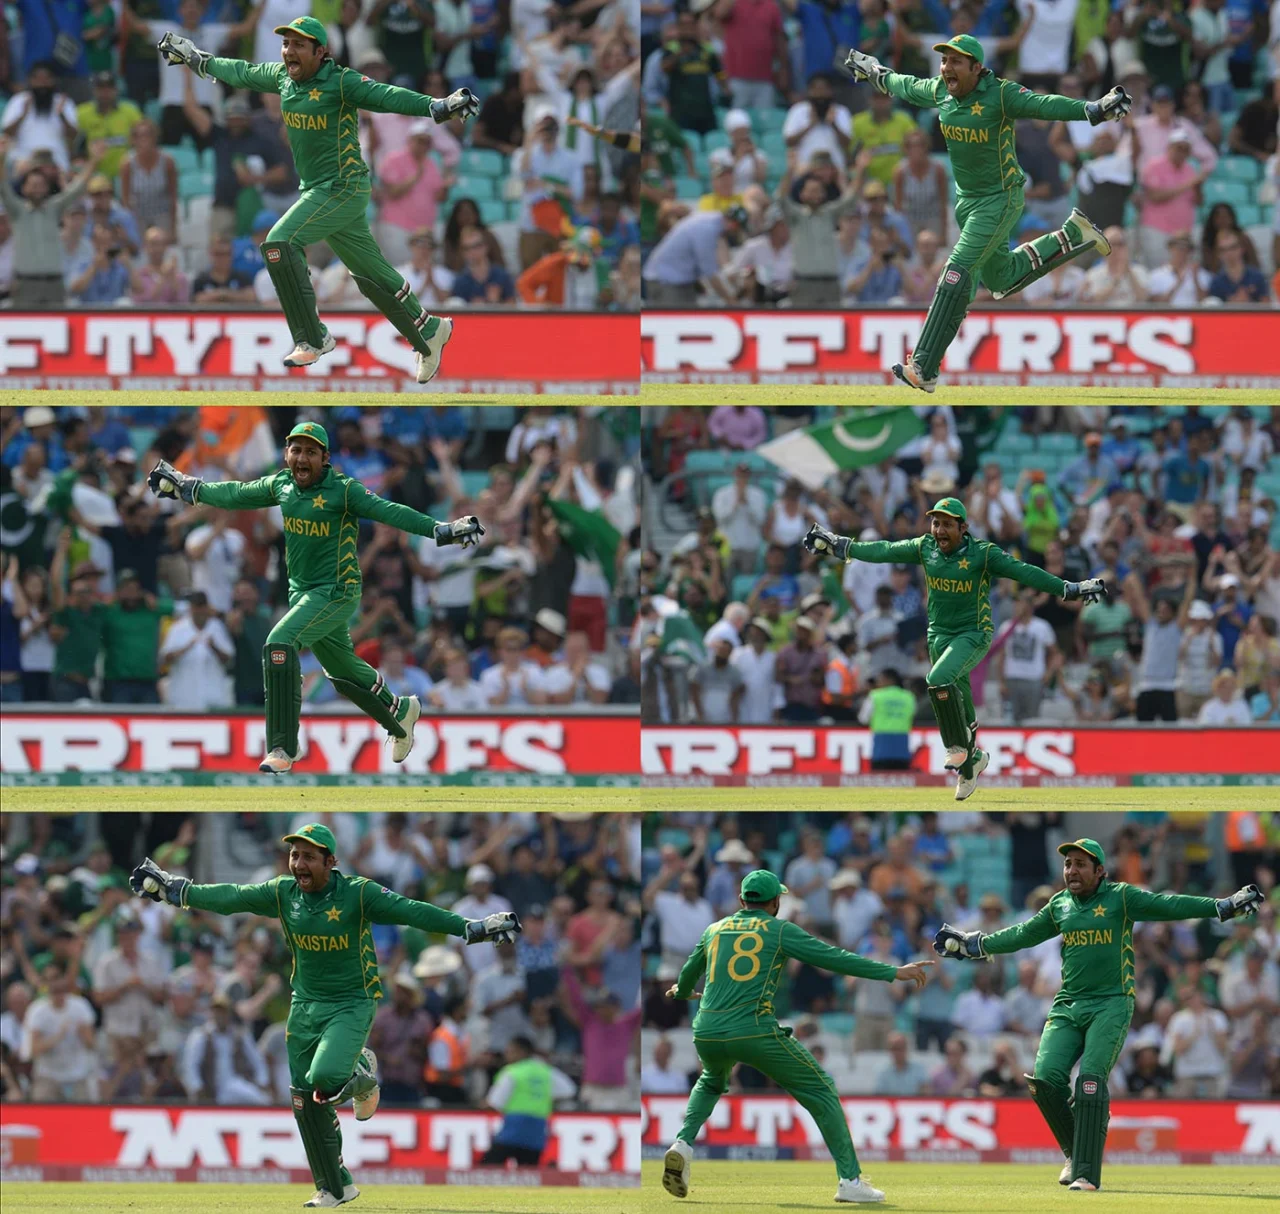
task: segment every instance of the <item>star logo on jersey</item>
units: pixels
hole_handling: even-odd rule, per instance
[[[310,101],[317,101],[321,99],[322,94],[320,90],[313,88],[308,94]]]
[[[341,911],[334,907],[325,912],[326,919],[331,922],[340,920]]]
[[[313,508],[323,508],[324,504],[323,495],[318,493],[314,499],[312,499],[311,504]]]
[[[1094,907],[1093,914],[1094,917],[1105,918],[1106,911],[1103,906]]]
[[[975,101],[971,107],[971,112],[980,116],[983,114],[983,107],[981,103]]]
[[[962,570],[968,570],[969,566],[968,560],[962,558],[958,563],[958,567]]]

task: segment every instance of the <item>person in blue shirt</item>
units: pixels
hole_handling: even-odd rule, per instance
[[[477,227],[468,227],[460,233],[459,243],[464,265],[454,278],[452,294],[466,303],[496,304],[511,303],[515,298],[515,281],[508,271],[490,260],[484,236]]]
[[[616,192],[610,191],[601,195],[596,214],[588,220],[600,233],[600,257],[607,262],[612,269],[616,269],[623,250],[629,245],[640,245],[639,228],[635,221],[623,217],[621,213],[621,196]]]
[[[406,663],[407,653],[403,645],[382,643],[380,668],[387,686],[398,696],[417,696],[424,702],[433,684],[431,679],[420,667]]]
[[[940,827],[937,813],[922,814],[920,831],[916,839],[914,853],[916,858],[924,862],[931,871],[940,872],[953,862],[954,857],[949,840]],[[896,671],[889,669],[883,673],[894,685],[901,686],[902,682]]]
[[[1262,686],[1251,698],[1249,704],[1253,720],[1261,722],[1280,722],[1280,671],[1270,670],[1264,674]]]
[[[127,426],[117,417],[117,407],[109,406],[96,409],[91,416],[97,427],[91,431],[90,438],[94,446],[107,453],[113,453],[132,446],[131,437]]]
[[[1224,8],[1227,15],[1229,36],[1245,35],[1243,39],[1232,51],[1228,59],[1228,68],[1233,86],[1243,90],[1252,88],[1257,47],[1265,44],[1266,20],[1269,6],[1267,0],[1225,0]],[[1277,31],[1272,30],[1271,35],[1275,36]]]
[[[1186,454],[1173,454],[1165,463],[1165,498],[1167,502],[1179,506],[1190,506],[1206,494],[1208,489],[1211,470],[1209,463],[1202,456],[1205,440],[1203,433],[1198,433],[1188,438]]]
[[[56,62],[64,74],[84,81],[89,75],[86,44],[78,36],[88,9],[87,0],[15,0],[22,28],[23,78],[27,76],[38,62]],[[69,63],[55,55],[55,48],[60,51],[76,51],[75,61]],[[60,34],[70,35],[71,41],[59,38]]]
[[[1114,462],[1102,452],[1102,439],[1099,433],[1091,431],[1084,435],[1085,454],[1070,463],[1058,476],[1059,487],[1073,505],[1087,505],[1119,478],[1119,470]]]
[[[792,9],[801,29],[802,37],[802,79],[808,80],[816,75],[830,72],[837,61],[837,50],[842,54],[848,50],[858,48],[861,36],[861,16],[859,4],[840,0],[801,0],[797,3],[783,5]]]
[[[124,249],[117,244],[114,230],[103,223],[94,228],[92,239],[94,259],[86,270],[68,284],[68,293],[82,304],[113,304],[119,299],[128,297],[130,290],[130,274]]]
[[[1112,417],[1108,425],[1109,434],[1102,444],[1102,456],[1112,459],[1122,476],[1127,475],[1134,467],[1141,451],[1141,446],[1138,440],[1128,432],[1127,422],[1123,416]]]
[[[251,235],[235,238],[232,247],[232,270],[252,280],[260,270],[266,266],[259,246],[266,240],[268,234],[280,218],[276,213],[263,209],[254,217]]]
[[[788,553],[784,546],[774,543],[768,546],[765,555],[765,573],[758,579],[749,596],[748,604],[752,605],[769,598],[775,598],[780,601],[782,612],[792,610],[798,602],[800,595],[799,580],[793,575],[786,572]]]
[[[1233,574],[1227,573],[1218,580],[1220,596],[1214,606],[1217,630],[1222,640],[1223,648],[1223,667],[1231,667],[1234,663],[1234,652],[1240,637],[1253,614],[1253,608],[1239,595],[1239,579]]]
[[[1240,231],[1222,228],[1218,233],[1215,248],[1220,260],[1219,270],[1210,280],[1209,293],[1224,302],[1239,303],[1265,302],[1270,299],[1270,289],[1265,277],[1257,267],[1246,264],[1244,247]]]

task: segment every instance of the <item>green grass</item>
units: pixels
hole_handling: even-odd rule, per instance
[[[937,1164],[927,1163],[867,1164],[866,1179],[887,1194],[883,1205],[837,1207],[833,1201],[837,1178],[831,1164],[780,1162],[693,1162],[689,1196],[681,1202],[660,1189],[661,1161],[642,1165],[642,1186],[647,1195],[646,1212],[687,1210],[692,1214],[718,1214],[731,1211],[753,1214],[826,1209],[889,1209],[936,1214],[1024,1214],[1062,1209],[1110,1210],[1130,1214],[1204,1214],[1230,1211],[1262,1213],[1269,1203],[1280,1201],[1280,1170],[1265,1167],[1199,1166],[1117,1166],[1104,1168],[1100,1193],[1076,1194],[1055,1183],[1059,1169],[1052,1165]]]
[[[269,1214],[298,1210],[314,1190],[294,1185],[21,1183],[4,1184],[4,1214],[116,1214]],[[383,1211],[429,1211],[436,1214],[638,1214],[644,1196],[643,1189],[617,1190],[559,1186],[544,1188],[438,1186],[426,1189],[414,1186],[368,1186],[357,1200],[340,1207],[352,1214],[376,1214]]]
[[[540,406],[564,408],[601,404],[640,404],[638,396],[554,395],[530,396],[520,393],[450,395],[428,392],[375,392],[359,393],[191,391],[167,392],[140,390],[72,391],[33,390],[0,391],[0,403],[22,407],[32,405],[123,406],[136,407],[150,405],[234,405],[327,407],[342,404],[408,406],[466,406],[503,405],[527,408],[531,402]]]
[[[133,787],[119,788],[4,788],[3,812],[96,812],[116,810],[181,810],[185,812],[323,812],[375,810],[481,812],[522,811],[545,812],[638,812],[653,795],[638,789],[494,788],[300,788],[283,784],[266,788],[220,788],[214,787],[158,788]]]
[[[903,385],[803,385],[643,384],[638,402],[644,405],[718,405],[728,403],[771,405],[829,404],[834,405],[891,405],[946,404],[956,406],[998,403],[1012,405],[1169,405],[1190,403],[1226,405],[1269,404],[1276,400],[1276,390],[1091,387],[1013,387],[947,386],[943,383],[934,394],[915,395]]]

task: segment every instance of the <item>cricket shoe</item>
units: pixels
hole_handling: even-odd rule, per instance
[[[374,1088],[362,1096],[353,1094],[353,1106],[357,1121],[365,1121],[372,1117],[378,1107],[380,1099],[380,1086],[375,1084]],[[357,1063],[357,1070],[366,1074],[371,1078],[376,1078],[377,1064],[376,1054],[369,1047],[364,1047]]]
[[[330,333],[326,333],[323,345],[319,349],[305,342],[299,342],[291,353],[283,360],[285,365],[291,367],[298,367],[311,365],[336,348],[336,341]]]
[[[834,1200],[839,1203],[874,1203],[883,1202],[885,1198],[884,1192],[875,1188],[860,1177],[851,1179],[840,1178],[838,1188]]]
[[[271,750],[263,759],[259,766],[259,772],[278,775],[285,774],[290,771],[297,757],[286,754],[284,748],[278,747]]]
[[[394,762],[400,763],[407,757],[414,745],[413,729],[421,714],[421,706],[420,701],[416,695],[407,696],[407,709],[404,716],[398,720],[404,731],[404,736],[400,738],[393,738],[392,758]]]
[[[321,1188],[315,1193],[312,1198],[303,1204],[305,1208],[334,1208],[352,1201],[361,1194],[355,1184],[345,1186],[341,1197],[336,1197],[329,1189]]]
[[[1069,1184],[1068,1191],[1089,1191],[1093,1192],[1100,1191],[1100,1186],[1096,1186],[1082,1177]]]
[[[444,348],[452,336],[454,321],[448,317],[441,317],[439,325],[434,336],[427,341],[428,352],[416,354],[416,381],[421,384],[427,383],[438,373]]]
[[[1104,256],[1110,255],[1111,249],[1110,243],[1100,230],[1078,208],[1073,208],[1063,226],[1064,232],[1067,224],[1072,224],[1078,229],[1081,238],[1077,246],[1092,243],[1097,252]]]
[[[693,1153],[692,1147],[682,1140],[677,1139],[665,1155],[662,1183],[667,1192],[680,1199],[687,1196],[689,1189],[690,1170]]]
[[[1072,1175],[1073,1167],[1071,1159],[1067,1159],[1066,1163],[1061,1171],[1058,1179],[1058,1183],[1063,1186],[1069,1186],[1072,1182]]]
[[[989,753],[980,750],[976,752],[973,767],[973,775],[967,779],[958,773],[955,795],[955,801],[962,801],[968,798],[976,789],[979,777],[989,764]]]
[[[933,393],[937,385],[937,375],[930,379],[924,377],[917,361],[913,356],[908,358],[906,364],[893,364],[892,371],[896,378],[910,386],[928,393]]]

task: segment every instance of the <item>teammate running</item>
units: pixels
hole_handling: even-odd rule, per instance
[[[910,981],[923,988],[931,961],[919,961],[900,967],[867,959],[820,941],[795,924],[777,918],[781,895],[788,890],[773,872],[759,869],[745,875],[740,886],[740,910],[708,927],[666,997],[683,1000],[698,998],[693,989],[705,972],[706,980],[693,1026],[694,1045],[704,1068],[691,1094],[683,1126],[664,1159],[663,1185],[674,1197],[687,1197],[694,1141],[728,1087],[733,1067],[742,1062],[769,1076],[812,1115],[835,1162],[839,1178],[835,1201],[849,1203],[884,1201],[884,1193],[863,1180],[846,1118],[832,1079],[794,1037],[792,1028],[778,1025],[773,1001],[788,958],[830,971],[865,979]]]
[[[983,66],[984,49],[977,39],[965,33],[932,48],[942,54],[940,76],[925,80],[892,72],[872,56],[851,50],[844,65],[858,82],[870,81],[877,90],[918,107],[937,107],[957,187],[956,217],[961,234],[942,271],[919,338],[907,362],[892,366],[896,378],[927,393],[935,390],[940,364],[975,295],[979,277],[998,300],[1008,297],[1067,262],[1094,250],[1107,256],[1111,247],[1103,235],[1079,209],[1073,209],[1063,227],[1009,252],[1009,238],[1017,230],[1024,204],[1025,177],[1016,159],[1015,120],[1023,118],[1075,121],[1087,119],[1092,125],[1127,117],[1133,101],[1118,85],[1096,102],[1039,94],[996,76]]]
[[[1129,884],[1107,880],[1104,849],[1093,839],[1083,838],[1062,844],[1064,890],[1054,895],[1030,920],[990,934],[960,931],[945,922],[934,938],[934,951],[943,957],[975,961],[1032,947],[1059,935],[1062,939],[1062,986],[1053,1000],[1027,1088],[1067,1159],[1058,1181],[1075,1191],[1098,1191],[1109,1116],[1108,1079],[1125,1042],[1135,1003],[1133,923],[1215,918],[1222,921],[1255,914],[1263,899],[1257,885],[1248,885],[1226,899],[1152,893]],[[1069,1075],[1078,1061],[1079,1069],[1072,1096]]]
[[[478,544],[486,531],[474,515],[443,523],[402,504],[386,501],[331,467],[327,431],[315,422],[295,425],[286,438],[285,469],[250,482],[207,482],[184,474],[162,459],[148,476],[149,487],[158,497],[179,498],[188,504],[235,510],[258,509],[279,505],[284,517],[285,557],[289,578],[289,610],[269,633],[263,652],[267,753],[258,770],[277,775],[288,773],[297,757],[301,694],[300,649],[311,649],[336,690],[385,729],[393,741],[392,761],[403,762],[413,747],[413,729],[422,709],[417,696],[394,696],[379,673],[355,654],[348,622],[361,603],[362,579],[357,552],[359,519],[373,519],[414,535],[431,536],[439,546],[458,543],[464,548]]]
[[[430,315],[376,245],[369,228],[370,176],[359,146],[359,110],[433,118],[439,124],[458,116],[465,120],[478,114],[479,100],[465,87],[440,100],[368,79],[352,69],[338,66],[328,55],[326,26],[313,16],[303,16],[273,30],[283,38],[280,64],[257,64],[213,56],[179,35],[166,31],[157,48],[171,65],[185,65],[202,78],[210,77],[233,87],[279,95],[288,140],[301,181],[301,197],[269,231],[260,249],[296,345],[284,362],[291,367],[310,365],[335,348],[336,342],[319,319],[304,248],[323,239],[350,272],[357,287],[416,350],[415,371],[417,382],[426,383],[435,376],[453,329],[453,319]]]
[[[924,566],[927,589],[927,645],[932,666],[925,681],[946,753],[945,768],[958,771],[955,798],[959,802],[971,795],[990,758],[976,745],[977,725],[969,675],[990,648],[993,631],[990,595],[992,577],[1003,577],[1066,600],[1092,602],[1110,595],[1102,578],[1068,583],[1040,568],[1012,558],[997,546],[969,535],[966,509],[958,499],[941,498],[928,513],[931,534],[903,541],[858,542],[813,524],[803,540],[806,551],[832,555],[843,561],[861,560],[876,563],[914,564]]]
[[[182,908],[224,914],[244,913],[279,919],[293,960],[291,1004],[285,1032],[292,1106],[317,1191],[303,1207],[333,1208],[354,1200],[360,1193],[342,1159],[337,1107],[351,1098],[357,1120],[369,1120],[380,1100],[376,1054],[365,1045],[383,991],[371,929],[374,924],[407,925],[428,933],[462,937],[468,945],[486,941],[512,944],[523,928],[514,912],[502,912],[472,921],[431,904],[406,898],[359,876],[347,876],[336,868],[336,841],[328,826],[310,823],[281,841],[289,845],[289,873],[258,884],[197,884],[162,870],[148,857],[132,871],[129,884],[136,895]]]

